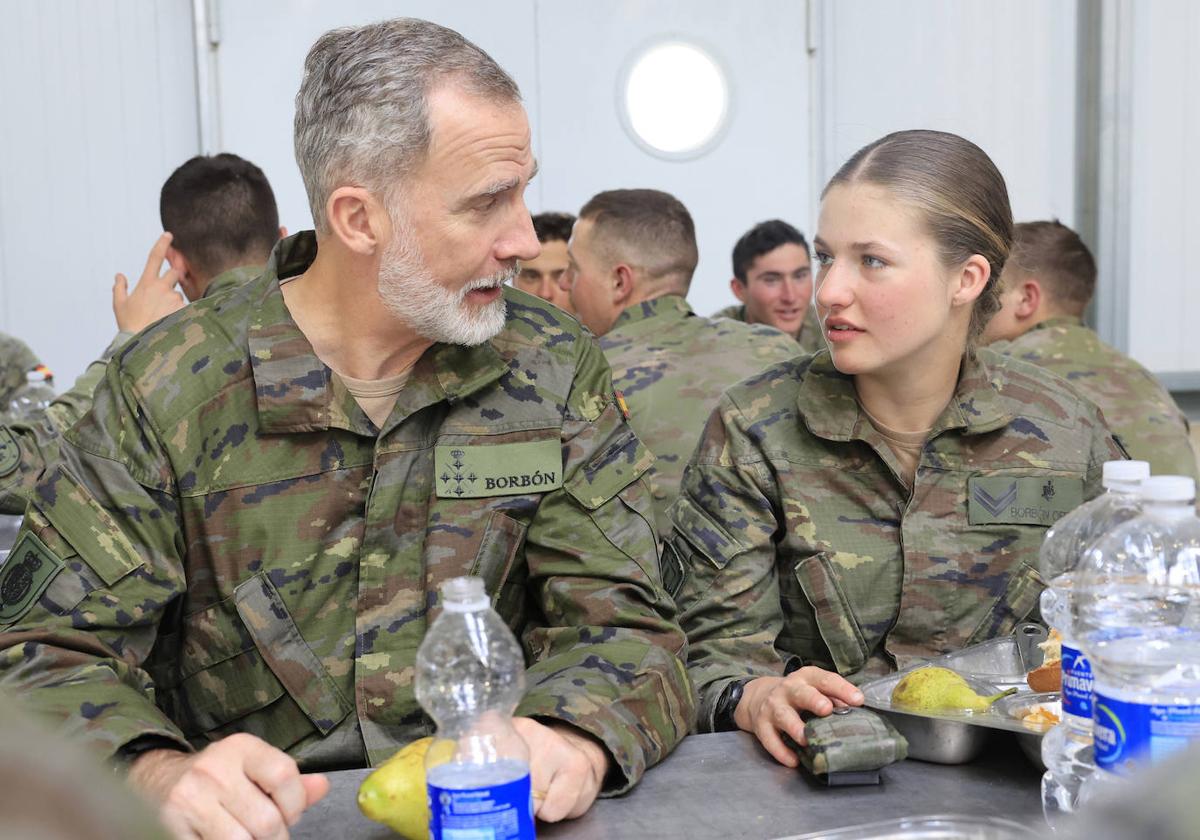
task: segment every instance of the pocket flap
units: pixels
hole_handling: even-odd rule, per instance
[[[287,691],[324,736],[333,730],[353,709],[304,640],[273,585],[262,573],[239,584],[234,593],[238,613],[264,661]]]
[[[609,445],[582,467],[576,470],[563,485],[567,493],[586,509],[595,510],[610,500],[626,487],[646,472],[654,462],[654,457],[628,426],[623,426]],[[611,405],[606,411],[617,411]]]
[[[676,545],[676,550],[682,554],[687,553],[677,541],[681,540],[696,553],[702,556],[716,569],[724,569],[732,560],[750,550],[744,543],[698,508],[687,495],[681,495],[671,507],[670,514],[674,529],[669,541]]]
[[[828,649],[837,672],[844,675],[851,674],[861,669],[867,660],[868,649],[850,605],[829,562],[828,554],[823,553],[808,557],[798,563],[795,569],[795,577],[813,609],[817,627]]]
[[[145,564],[136,549],[106,510],[97,502],[89,491],[68,472],[60,466],[55,468],[49,480],[43,483],[32,503],[109,588],[127,575]],[[62,505],[56,503],[66,493],[70,498],[70,502]],[[80,505],[85,509],[84,516],[77,515]],[[53,494],[51,498],[45,498],[47,493]]]

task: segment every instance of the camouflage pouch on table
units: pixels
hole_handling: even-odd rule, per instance
[[[805,730],[807,745],[799,749],[799,759],[812,774],[821,775],[875,770],[904,759],[907,754],[907,741],[886,719],[874,712],[863,708],[839,708],[832,715],[807,720]]]

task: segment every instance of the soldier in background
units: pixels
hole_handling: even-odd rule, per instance
[[[274,244],[287,233],[278,223],[278,211],[272,189],[260,167],[234,154],[224,153],[213,156],[193,156],[168,177],[160,191],[160,217],[164,231],[152,246],[139,281],[131,292],[125,275],[117,273],[113,287],[113,310],[119,332],[110,344],[65,393],[52,400],[44,417],[6,418],[12,421],[0,427],[0,513],[21,514],[42,468],[57,456],[57,437],[90,409],[93,395],[114,353],[139,331],[186,305],[184,299],[195,301],[241,285],[261,273]],[[11,379],[7,357],[1,357],[0,376]]]
[[[1150,462],[1153,474],[1178,474],[1199,478],[1196,457],[1191,446],[1187,419],[1162,384],[1143,365],[1103,342],[1081,319],[1095,292],[1097,269],[1091,253],[1075,232],[1055,220],[1016,224],[1013,253],[1000,280],[1001,308],[988,324],[982,341],[998,351],[1046,368],[1067,380],[1101,409],[1108,424],[1133,458]]]
[[[958,136],[933,131],[908,131],[886,136],[856,153],[835,175],[823,193],[815,250],[820,267],[816,298],[831,349],[771,368],[724,394],[685,473],[663,568],[689,638],[689,669],[700,696],[699,730],[741,729],[753,732],[777,761],[797,765],[781,734],[803,744],[801,710],[827,716],[835,703],[861,704],[863,694],[852,684],[932,656],[1005,634],[1036,611],[1042,586],[1035,562],[1046,529],[1060,516],[1098,493],[1103,462],[1123,456],[1096,407],[1044,368],[972,347],[997,304],[995,288],[1011,245],[1012,219],[1004,180],[984,151]]]
[[[563,279],[580,319],[597,335],[613,372],[614,386],[627,403],[631,425],[657,458],[650,477],[659,534],[664,537],[671,531],[667,510],[677,495],[683,470],[722,391],[773,364],[794,357],[797,345],[776,330],[723,319],[712,320],[696,315],[685,300],[699,258],[693,221],[684,204],[665,192],[646,189],[604,191],[591,199],[582,209],[569,246],[570,269]]]
[[[546,212],[532,215],[533,228],[542,247],[540,254],[532,259],[522,260],[514,284],[517,288],[548,301],[568,313],[573,313],[568,292],[561,288],[560,281],[568,266],[567,246],[575,220],[574,216],[566,213]]]
[[[518,262],[539,252],[522,193],[535,170],[528,123],[515,82],[486,54],[451,30],[421,20],[399,19],[328,32],[310,49],[296,103],[295,146],[316,228],[279,242],[262,277],[194,303],[136,335],[109,366],[90,413],[63,435],[61,461],[43,475],[14,550],[27,574],[0,579],[0,686],[26,694],[42,712],[127,770],[131,784],[162,804],[163,821],[180,837],[278,836],[329,789],[320,770],[379,764],[405,743],[433,731],[413,693],[416,652],[439,606],[438,584],[466,573],[483,578],[497,610],[523,642],[529,668],[515,726],[528,745],[537,817],[550,822],[583,814],[599,794],[627,791],[690,730],[694,700],[681,659],[685,642],[660,579],[649,495],[641,479],[652,460],[614,402],[609,369],[591,335],[554,306],[510,287]]]
[[[752,324],[765,324],[787,333],[799,344],[801,353],[810,354],[825,348],[825,344],[815,309],[811,304],[812,292],[812,274],[808,243],[802,233],[791,225],[780,220],[770,220],[758,224],[740,238],[733,249],[733,276],[730,282],[731,291],[741,303],[724,309],[714,314],[713,318],[727,318]]]
[[[10,404],[25,386],[27,374],[42,365],[41,361],[27,344],[16,337],[0,333],[0,418],[6,413]]]

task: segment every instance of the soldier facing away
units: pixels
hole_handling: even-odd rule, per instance
[[[1102,462],[1123,456],[1096,407],[1042,368],[971,346],[996,305],[995,286],[1011,245],[1012,221],[1004,179],[983,151],[959,136],[910,130],[887,136],[855,153],[824,189],[815,248],[818,264],[817,301],[831,349],[777,366],[727,391],[710,419],[671,513],[676,528],[663,563],[689,638],[689,669],[700,695],[698,727],[703,731],[741,728],[754,733],[778,761],[796,766],[781,732],[803,744],[802,710],[827,716],[835,703],[860,704],[864,698],[853,683],[930,656],[1002,635],[1036,612],[1042,586],[1035,563],[1044,532],[1059,516],[1098,493]]]
[[[994,350],[1046,368],[1064,378],[1100,407],[1108,424],[1133,458],[1150,462],[1153,474],[1177,474],[1200,478],[1190,440],[1187,419],[1161,383],[1144,366],[1102,341],[1081,319],[1095,292],[1097,269],[1090,251],[1075,232],[1055,220],[1016,224],[1013,253],[1000,280],[1001,308],[988,324],[982,340]]]
[[[581,320],[598,335],[613,372],[614,386],[627,403],[631,426],[656,456],[650,479],[659,534],[667,537],[671,527],[667,511],[677,495],[682,472],[722,391],[772,364],[797,355],[796,343],[772,328],[696,316],[685,299],[699,258],[693,221],[685,206],[677,198],[655,189],[602,191],[582,208],[569,245],[569,268],[564,280]]]
[[[733,273],[729,287],[739,303],[716,312],[713,318],[727,318],[752,324],[764,324],[784,332],[795,340],[803,354],[812,354],[826,347],[812,301],[812,269],[808,243],[803,234],[787,222],[775,219],[756,224],[735,243],[732,255]]]
[[[14,551],[42,563],[0,606],[0,684],[24,693],[98,751],[127,765],[131,783],[162,803],[165,823],[181,837],[276,836],[328,789],[318,770],[378,763],[432,727],[413,697],[414,657],[428,624],[438,614],[438,583],[465,574],[479,575],[526,650],[528,689],[514,723],[529,745],[537,816],[552,821],[584,813],[598,794],[626,791],[688,732],[694,706],[683,663],[684,639],[660,580],[649,495],[640,479],[652,460],[614,403],[609,370],[595,341],[559,309],[506,286],[520,261],[539,251],[522,194],[536,167],[516,84],[490,57],[456,33],[425,21],[402,19],[326,32],[308,52],[295,117],[295,147],[317,229],[281,241],[261,278],[187,307],[136,336],[110,364],[91,412],[64,435],[62,462],[43,477]]]

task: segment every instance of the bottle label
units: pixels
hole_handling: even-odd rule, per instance
[[[1122,701],[1098,692],[1095,696],[1093,725],[1094,753],[1097,766],[1110,772],[1126,775],[1138,765],[1156,763],[1193,742],[1200,742],[1200,704],[1147,704]]]
[[[1089,719],[1093,718],[1093,676],[1089,661],[1082,652],[1064,643],[1061,648],[1062,676],[1062,705],[1064,714]]]
[[[432,840],[534,840],[535,835],[530,775],[526,774],[519,779],[486,787],[462,789],[440,787],[430,783],[427,787],[430,813],[430,836]]]

